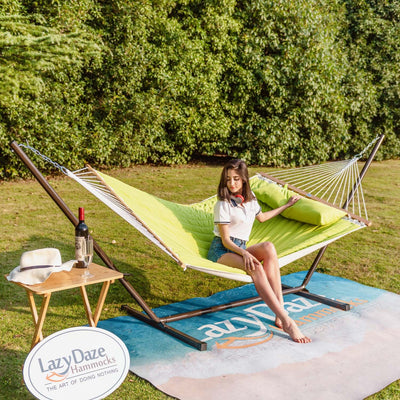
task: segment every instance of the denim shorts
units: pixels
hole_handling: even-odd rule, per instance
[[[224,247],[224,246],[220,237],[216,236],[214,236],[214,238],[209,249],[207,258],[213,262],[217,262],[218,260],[223,254],[228,253],[236,253]],[[246,241],[237,238],[231,237],[230,238],[235,244],[241,248],[246,249]]]

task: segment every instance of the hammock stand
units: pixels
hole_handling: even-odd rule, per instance
[[[258,296],[212,307],[181,313],[159,318],[135,289],[125,278],[121,278],[120,282],[141,308],[145,312],[140,312],[127,305],[123,305],[122,309],[132,316],[202,351],[207,350],[207,343],[199,340],[194,337],[172,327],[168,323],[209,313],[236,307],[256,303],[262,299]],[[78,219],[68,207],[64,201],[47,181],[32,161],[20,147],[26,147],[34,151],[31,147],[18,144],[16,141],[11,141],[10,146],[34,176],[48,194],[75,227],[78,223]],[[326,250],[328,245],[323,246],[325,247],[320,248],[301,285],[297,287],[290,287],[286,285],[282,285],[283,295],[294,294],[345,311],[350,310],[350,305],[342,302],[327,298],[323,296],[309,292],[306,288],[311,278],[323,256]],[[385,136],[381,135],[376,141],[373,148],[356,180],[354,186],[350,192],[342,208],[346,210],[374,158]],[[109,268],[118,271],[118,270],[111,260],[98,244],[94,240],[94,249],[96,253]],[[35,152],[41,156],[61,170],[64,174],[68,175],[65,168],[47,158],[37,151]],[[308,193],[289,185],[290,189],[304,196],[311,197]],[[267,177],[281,184],[285,183],[268,175]],[[369,221],[357,218],[367,225],[369,225]]]

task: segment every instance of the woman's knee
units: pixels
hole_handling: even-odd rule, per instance
[[[276,250],[274,244],[271,242],[263,242],[262,244],[262,248],[265,254],[266,253],[269,257],[273,256],[276,256]]]

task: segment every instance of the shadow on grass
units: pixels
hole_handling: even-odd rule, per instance
[[[0,272],[5,276],[14,268],[19,265],[20,258],[23,252],[43,248],[50,247],[59,249],[64,263],[75,256],[71,253],[71,244],[57,241],[46,236],[32,236],[22,246],[20,250],[0,253]],[[151,283],[143,270],[125,262],[110,257],[116,267],[121,272],[126,274],[125,278],[139,294],[142,297],[153,304],[164,304],[176,301],[165,293],[162,295],[157,295],[152,292]],[[24,290],[16,285],[11,284],[5,278],[0,281],[0,308],[6,311],[11,311],[30,316],[30,312],[26,294]],[[82,308],[82,300],[79,289],[75,288],[59,292],[52,296],[49,309],[47,313],[47,318],[61,316],[67,324],[69,319],[73,320],[76,317],[74,312],[69,313],[65,306],[76,307]],[[136,307],[136,301],[120,282],[115,282],[110,288],[107,296],[106,303],[107,306],[113,305],[129,304]],[[98,298],[101,289],[101,285],[95,284],[87,287],[88,297],[94,301]],[[42,296],[34,296],[38,310],[40,308]],[[93,261],[101,265],[106,265],[96,254]],[[96,305],[92,303],[92,307]]]

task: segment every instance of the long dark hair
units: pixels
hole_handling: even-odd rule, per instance
[[[218,188],[217,197],[222,201],[226,200],[230,200],[231,194],[227,186],[227,178],[228,170],[234,169],[238,174],[241,177],[243,185],[241,194],[244,198],[245,202],[255,199],[250,187],[248,170],[246,164],[243,160],[237,159],[233,159],[226,163],[222,171]]]

